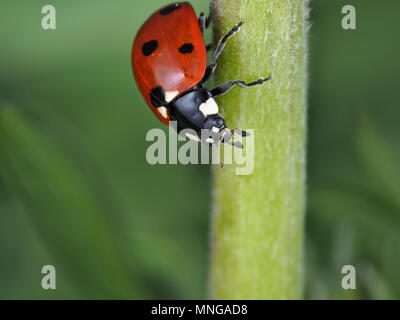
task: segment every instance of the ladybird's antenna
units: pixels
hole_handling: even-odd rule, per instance
[[[222,143],[226,143],[231,140],[232,136],[232,130],[231,130],[227,128],[225,128],[220,134],[220,139]]]
[[[243,149],[243,146],[241,142],[237,141],[234,142],[230,141],[226,143],[228,143],[228,144],[233,146],[234,147],[240,148]]]
[[[243,137],[245,137],[249,135],[247,132],[239,129],[234,129],[234,130],[227,128],[225,128],[220,134],[220,139],[221,143],[223,143],[231,145],[234,147],[241,148],[243,148],[243,146],[241,142],[237,141],[232,141],[233,134],[236,133],[242,136]]]
[[[249,136],[250,134],[240,129],[234,129],[224,128],[220,133],[220,142],[223,143],[228,144],[234,147],[238,148],[243,149],[243,146],[241,142],[237,141],[232,141],[233,134],[235,133],[240,135],[243,137]],[[220,162],[220,168],[223,168],[223,163],[221,159]],[[219,145],[216,146],[219,148]]]
[[[251,136],[249,135],[251,134],[247,132],[238,128],[236,128],[232,130],[232,133],[235,133],[242,136],[243,137]]]

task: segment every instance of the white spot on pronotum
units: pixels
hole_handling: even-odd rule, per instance
[[[206,102],[202,103],[199,107],[199,109],[204,115],[206,117],[210,115],[213,115],[218,113],[218,106],[216,102],[213,98],[209,98]]]
[[[212,131],[216,133],[220,132],[219,131],[219,128],[215,127],[212,127]]]
[[[179,91],[168,91],[166,92],[165,93],[165,101],[169,103],[170,102],[179,94]]]
[[[168,116],[167,109],[163,106],[162,106],[158,108],[157,109],[161,115],[165,118],[169,117]]]

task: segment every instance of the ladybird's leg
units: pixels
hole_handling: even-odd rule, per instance
[[[251,134],[247,132],[238,128],[236,128],[232,130],[232,132],[242,136],[243,137],[251,136],[249,135]]]
[[[208,28],[212,20],[212,6],[210,2],[210,12],[207,18],[206,18],[204,13],[202,11],[200,14],[198,19],[200,27],[202,34]]]
[[[214,72],[217,66],[216,62],[218,58],[224,49],[227,41],[230,38],[237,32],[241,29],[240,28],[244,22],[241,20],[238,24],[233,27],[220,39],[214,52],[212,60],[210,64],[207,68],[201,83],[205,83],[211,76]]]
[[[198,19],[200,29],[202,34],[203,34],[207,27],[207,20],[204,13],[202,12],[201,12]]]
[[[226,143],[234,147],[238,148],[243,149],[243,147],[242,143],[238,141],[234,142],[232,141],[230,141]]]
[[[205,71],[204,75],[200,83],[203,84],[209,80],[209,79],[215,71],[216,67],[217,67],[217,63],[215,62],[211,62],[209,66],[208,65]]]
[[[227,41],[230,38],[236,33],[239,31],[244,22],[241,20],[238,24],[234,26],[220,39],[218,43],[215,51],[213,55],[213,62],[217,62],[216,61],[224,49]]]
[[[264,79],[261,79],[247,83],[246,82],[242,80],[238,80],[227,82],[218,86],[211,90],[211,92],[214,97],[225,94],[226,93],[232,89],[234,85],[238,85],[239,87],[244,88],[263,84],[265,82],[271,79],[271,77],[270,76]]]
[[[204,34],[204,31],[208,28],[211,21],[211,12],[210,14],[206,19],[205,16],[203,12],[201,12],[198,19],[200,28],[202,33]],[[206,51],[208,52],[213,48],[213,44],[210,44],[206,45]]]

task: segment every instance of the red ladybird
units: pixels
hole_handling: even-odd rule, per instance
[[[220,40],[214,53],[211,63],[207,66],[207,51],[203,37],[203,33],[210,23],[210,17],[206,18],[202,12],[198,19],[193,8],[188,2],[170,4],[157,11],[146,21],[137,34],[132,49],[132,65],[135,78],[138,86],[147,103],[158,118],[168,126],[171,120],[177,121],[177,130],[192,129],[198,135],[194,136],[187,134],[189,138],[198,140],[202,139],[201,130],[207,130],[213,138],[208,137],[202,141],[209,144],[228,143],[241,148],[241,143],[231,143],[232,130],[227,128],[224,119],[218,112],[218,106],[213,97],[227,93],[236,84],[243,88],[260,84],[270,79],[270,77],[247,83],[241,80],[231,81],[210,90],[203,88],[203,84],[207,81],[216,69],[216,60],[223,51],[226,41],[238,31],[243,22],[241,21],[236,25]],[[246,132],[235,128],[236,133],[246,136]]]

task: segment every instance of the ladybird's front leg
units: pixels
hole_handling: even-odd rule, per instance
[[[225,47],[227,40],[232,37],[235,33],[239,31],[244,22],[241,20],[238,24],[234,26],[220,39],[214,52],[212,60],[210,64],[206,69],[205,73],[201,82],[201,84],[204,84],[212,75],[215,71],[217,66],[216,62],[218,58],[223,51]]]
[[[200,14],[198,19],[199,23],[199,26],[202,34],[204,34],[205,30],[209,27],[211,20],[211,9],[208,17],[206,18],[204,13],[202,11]],[[209,44],[207,45],[206,46],[206,51],[209,52],[212,48],[213,50],[213,44]]]
[[[242,88],[245,88],[258,85],[262,85],[265,82],[273,78],[270,76],[264,79],[263,78],[247,83],[245,81],[241,80],[230,81],[222,84],[218,86],[211,90],[210,90],[213,96],[214,97],[225,94],[226,93],[232,89],[234,85],[237,85]]]
[[[203,77],[200,83],[201,85],[208,81],[211,76],[212,76],[216,69],[217,65],[217,63],[215,62],[211,62],[210,65],[208,65],[206,69]]]
[[[209,27],[211,20],[211,14],[206,18],[204,13],[202,12],[201,12],[198,19],[200,28],[202,34],[204,34],[205,30]]]
[[[237,128],[235,128],[234,130],[233,128],[233,133],[235,133],[243,137],[251,136],[249,135],[251,134],[241,129]]]
[[[201,12],[198,19],[200,29],[202,34],[204,34],[204,32],[206,29],[206,18],[204,13],[202,12]]]
[[[212,13],[211,2],[210,5],[210,12],[207,18],[205,16],[204,12],[201,12],[198,19],[200,28],[202,33],[208,28],[211,22],[212,18],[211,13]]]

